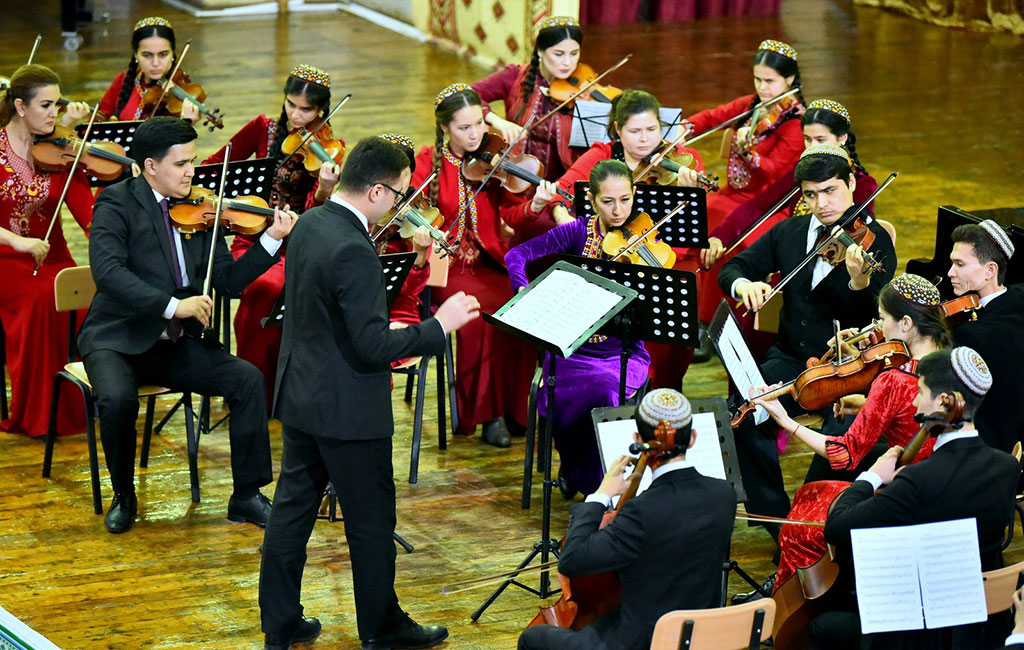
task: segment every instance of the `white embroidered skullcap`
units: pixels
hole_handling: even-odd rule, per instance
[[[692,416],[690,403],[685,396],[675,390],[662,388],[651,391],[644,397],[638,409],[638,415],[646,423],[652,427],[656,427],[662,422],[677,430],[690,424]]]
[[[990,219],[986,219],[979,224],[1004,253],[1008,259],[1011,258],[1015,250],[1014,245],[1004,229],[996,222]]]
[[[951,353],[951,361],[953,369],[958,378],[975,394],[984,396],[991,387],[992,383],[992,376],[986,363],[976,351],[969,347],[961,346],[953,349]]]

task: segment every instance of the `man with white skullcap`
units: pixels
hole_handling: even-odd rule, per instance
[[[1001,546],[1005,528],[1013,522],[1016,485],[1021,466],[1013,456],[985,445],[971,420],[994,380],[986,363],[976,351],[965,346],[930,353],[918,362],[918,395],[914,403],[919,415],[948,411],[942,400],[956,392],[962,395],[965,405],[960,422],[954,422],[937,434],[932,456],[896,471],[896,462],[903,450],[894,446],[863,474],[836,500],[826,522],[825,539],[836,547],[842,570],[839,595],[848,601],[838,605],[839,609],[816,617],[807,630],[811,647],[832,650],[861,647],[942,650],[948,648],[988,648],[1000,643],[1006,628],[985,630],[985,623],[952,628],[878,634],[861,640],[859,618],[851,595],[855,576],[850,560],[850,531],[854,529],[897,526],[970,518],[976,520],[982,571],[1002,567]],[[905,553],[908,549],[893,549],[894,553]],[[995,641],[987,636],[995,631]]]
[[[957,227],[952,234],[953,246],[948,274],[955,293],[959,296],[971,292],[978,293],[981,305],[972,318],[954,329],[954,343],[975,349],[988,362],[994,383],[976,417],[976,424],[984,440],[992,447],[1008,452],[1019,441],[1024,441],[1024,409],[1019,406],[1024,403],[1024,285],[1004,286],[1009,261],[1015,252],[1012,240],[1003,228],[993,220],[986,220],[978,224],[968,224]]]
[[[693,431],[690,404],[682,394],[670,389],[659,389],[646,394],[635,416],[639,433],[634,435],[635,448],[648,452],[648,465],[653,471],[653,481],[647,490],[625,503],[611,523],[601,529],[602,519],[614,497],[624,493],[631,481],[623,475],[636,459],[625,455],[615,461],[596,492],[572,508],[568,535],[558,564],[559,572],[571,578],[613,571],[618,573],[622,587],[621,606],[579,631],[547,625],[530,627],[519,637],[519,650],[637,650],[649,648],[654,627],[659,617],[668,611],[717,607],[721,601],[722,563],[727,561],[736,508],[736,493],[728,481],[702,476],[686,458],[686,451],[700,435],[717,435],[717,431]]]

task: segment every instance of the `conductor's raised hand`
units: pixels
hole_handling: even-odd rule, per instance
[[[182,319],[195,318],[205,327],[209,327],[213,305],[212,299],[206,295],[199,295],[180,300],[174,312],[174,317]]]
[[[480,304],[474,296],[459,291],[447,299],[437,310],[435,317],[441,324],[446,333],[453,333],[480,316]]]
[[[283,210],[279,208],[275,207],[275,211],[272,224],[267,230],[267,234],[275,240],[281,240],[290,233],[295,224],[299,216],[286,205]]]

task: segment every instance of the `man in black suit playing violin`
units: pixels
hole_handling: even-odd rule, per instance
[[[226,397],[232,412],[229,424],[234,491],[228,506],[228,519],[266,525],[271,503],[258,490],[273,479],[262,374],[255,367],[219,347],[189,337],[187,331],[209,326],[213,301],[201,292],[211,248],[211,232],[183,235],[173,228],[169,204],[190,194],[197,133],[189,123],[177,118],[157,117],[140,124],[133,137],[132,152],[142,174],[105,189],[96,200],[89,250],[91,269],[98,290],[77,339],[99,408],[101,438],[115,496],[104,523],[112,534],[128,531],[137,513],[134,480],[138,386],[145,384]],[[219,292],[235,296],[273,264],[282,239],[288,235],[297,218],[293,211],[278,211],[257,245],[235,262],[221,237],[215,245],[211,285]]]

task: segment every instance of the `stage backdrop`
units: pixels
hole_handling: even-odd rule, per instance
[[[1020,0],[855,0],[855,4],[892,9],[919,19],[943,26],[988,30],[1003,30],[1024,36],[1024,1]]]

